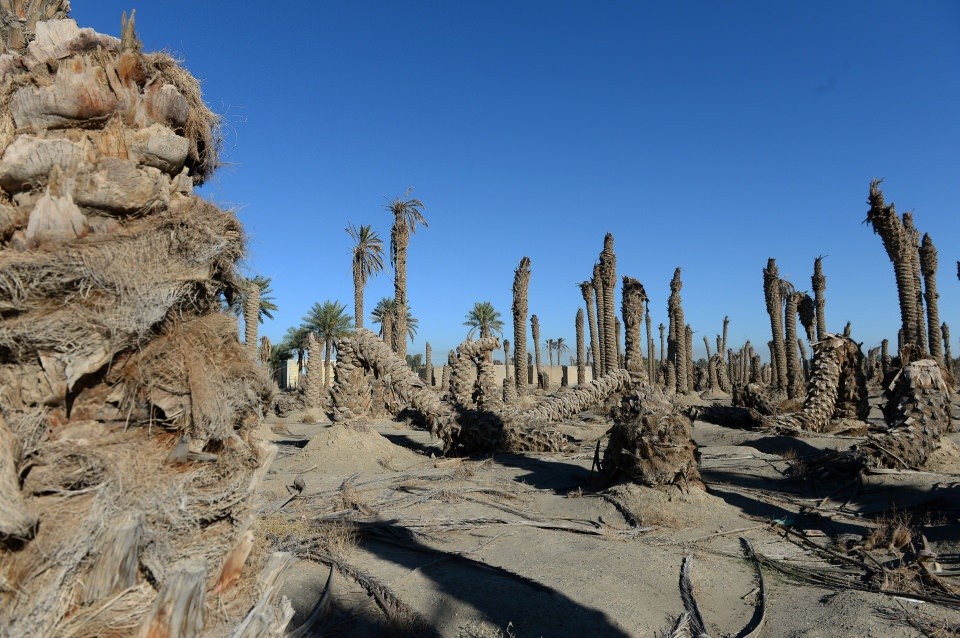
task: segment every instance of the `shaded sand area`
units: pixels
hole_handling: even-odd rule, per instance
[[[325,597],[302,635],[347,636],[416,635],[465,636],[669,636],[672,624],[684,611],[680,580],[685,560],[695,603],[710,636],[924,636],[960,626],[960,548],[960,459],[952,433],[924,472],[884,471],[856,479],[823,472],[816,460],[825,452],[857,445],[860,437],[815,436],[800,439],[694,421],[706,490],[619,485],[599,490],[592,467],[596,446],[609,426],[599,414],[585,413],[560,427],[578,443],[572,452],[534,455],[498,454],[482,458],[443,458],[429,434],[396,421],[380,420],[345,426],[323,421],[307,425],[296,411],[285,418],[269,417],[266,426],[281,450],[267,478],[261,502],[263,532],[273,545],[302,557],[286,577],[285,592],[297,610],[291,628],[303,626],[329,583]],[[760,633],[743,633],[763,622]]]

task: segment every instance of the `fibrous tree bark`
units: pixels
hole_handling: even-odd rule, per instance
[[[929,342],[929,354],[938,362],[943,363],[943,350],[941,336],[939,314],[939,308],[936,276],[938,264],[938,253],[928,233],[924,234],[919,251],[920,265],[924,283],[924,297],[926,302],[927,318],[927,327]]]
[[[807,431],[818,432],[826,431],[838,408],[841,391],[845,395],[857,394],[857,390],[848,386],[855,384],[857,379],[856,374],[849,378],[850,382],[841,390],[841,381],[844,375],[844,370],[860,370],[863,356],[858,345],[850,339],[836,335],[827,335],[814,345],[813,367],[804,404],[800,411],[776,417],[770,424]],[[859,379],[863,387],[862,394],[865,398],[865,381],[861,371]]]
[[[671,293],[668,300],[669,331],[668,336],[668,361],[674,364],[674,374],[677,386],[671,388],[668,384],[667,391],[688,392],[688,380],[686,338],[686,327],[680,294],[682,283],[680,277],[681,269],[677,267],[670,284]]]
[[[237,217],[192,193],[217,168],[217,117],[203,102],[198,81],[166,53],[143,53],[132,18],[120,20],[120,39],[80,28],[67,17],[68,1],[4,0],[0,2],[0,186],[0,537],[0,636],[135,635],[139,627],[158,635],[229,635],[254,596],[246,577],[226,608],[203,619],[207,560],[220,561],[237,539],[239,522],[256,516],[255,495],[278,448],[255,439],[270,398],[270,388],[257,367],[257,311],[247,313],[244,345],[236,318],[222,313],[223,302],[239,298],[245,283],[237,268],[246,248],[243,228]],[[283,636],[283,626],[262,636]]]
[[[766,267],[763,271],[764,292],[766,307],[770,318],[772,337],[771,345],[772,355],[771,365],[776,369],[776,386],[778,390],[786,391],[788,383],[787,374],[786,355],[782,314],[783,301],[781,294],[781,281],[775,259],[770,258]]]
[[[917,288],[920,276],[919,269],[918,249],[913,231],[907,228],[906,215],[904,221],[898,217],[893,204],[886,205],[883,194],[879,187],[880,180],[872,180],[870,186],[870,191],[868,199],[869,208],[866,221],[870,223],[875,233],[880,236],[888,257],[893,264],[901,316],[904,345],[913,344],[923,352],[924,348],[924,333],[921,291]],[[917,266],[916,273],[914,269],[915,262]]]
[[[606,297],[604,291],[604,283],[601,273],[599,263],[595,263],[593,267],[592,283],[595,294],[596,303],[598,334],[598,341],[599,349],[593,354],[597,361],[598,376],[602,376],[607,373],[606,362],[606,349],[607,343],[606,332],[608,328],[606,324],[607,315],[606,314],[605,303]],[[608,329],[612,329],[612,325]]]
[[[593,282],[591,281],[585,281],[579,284],[586,307],[590,341],[590,348],[592,355],[592,379],[597,379],[600,375],[599,371],[600,367],[598,363],[599,349],[599,339],[597,319],[594,307],[595,292]]]
[[[515,273],[513,288],[513,298],[512,309],[514,329],[515,371],[515,382],[518,395],[522,397],[527,392],[527,375],[526,320],[528,309],[528,287],[531,274],[530,259],[526,256],[521,259]]]
[[[814,266],[814,272],[811,278],[812,286],[814,293],[815,317],[817,340],[823,339],[827,334],[827,327],[825,321],[825,297],[826,279],[823,273],[822,264],[823,257],[819,256],[815,259]]]
[[[243,309],[245,345],[248,354],[253,361],[257,361],[257,339],[260,303],[260,287],[253,282],[250,287],[244,300]]]
[[[319,408],[323,382],[323,374],[324,362],[321,353],[321,348],[313,332],[309,332],[307,338],[307,348],[309,355],[307,366],[307,373],[304,382],[304,393],[305,403],[307,408]]]
[[[654,340],[652,330],[652,322],[649,310],[649,300],[646,301],[644,313],[646,332],[648,354],[647,355],[647,370],[648,378],[653,385],[657,382],[656,364],[656,356],[654,344]]]
[[[634,374],[641,374],[646,378],[644,361],[641,348],[641,326],[643,307],[646,300],[646,294],[640,280],[623,275],[622,306],[623,324],[625,328],[625,369]]]
[[[881,467],[903,469],[915,469],[920,467],[940,444],[940,437],[951,430],[950,391],[943,379],[939,364],[931,359],[923,359],[906,364],[885,394],[884,416],[888,426],[885,432],[872,436],[860,449],[858,456],[861,463],[869,467]]]
[[[802,369],[797,346],[797,324],[798,304],[803,294],[795,292],[789,292],[786,296],[785,312],[784,316],[785,322],[785,341],[784,348],[787,366],[787,396],[792,399],[799,397],[802,391]]]
[[[612,233],[606,233],[604,240],[604,247],[600,254],[599,266],[600,278],[603,282],[604,312],[604,333],[604,372],[608,374],[619,367],[618,360],[618,342],[616,327],[615,291],[616,287],[616,257],[613,246],[614,239]]]
[[[535,366],[537,380],[538,386],[542,387],[543,372],[542,365],[540,343],[540,336],[539,321],[537,315],[531,315],[531,331],[534,344]]]
[[[585,360],[584,329],[584,313],[582,308],[578,308],[576,315],[575,323],[576,341],[577,373],[577,385],[584,385],[586,381],[585,369],[586,371]]]

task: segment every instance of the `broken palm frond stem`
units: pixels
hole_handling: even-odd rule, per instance
[[[389,587],[371,575],[335,556],[318,550],[307,550],[301,554],[303,558],[331,566],[345,576],[355,581],[368,592],[393,627],[402,628],[421,636],[432,636],[436,634],[425,617],[401,600]]]
[[[671,629],[670,638],[704,638],[708,636],[705,623],[696,601],[691,575],[693,555],[689,554],[682,561],[680,573],[679,588],[683,605],[685,610],[673,625]],[[757,599],[751,619],[743,629],[736,634],[733,638],[757,638],[760,634],[766,619],[766,589],[759,560],[750,543],[747,539],[740,537],[741,544],[747,556],[754,564],[758,584],[757,589]]]
[[[855,402],[854,415],[864,419],[869,408],[867,404],[866,380],[862,372],[863,355],[857,343],[846,337],[828,334],[825,338],[814,344],[813,370],[809,381],[807,394],[802,407],[798,412],[778,416],[768,422],[772,426],[814,432],[825,432],[837,412],[843,411],[840,396],[842,390],[845,397]],[[844,374],[846,370],[852,371]]]

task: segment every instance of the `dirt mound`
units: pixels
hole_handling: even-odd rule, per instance
[[[393,443],[374,430],[362,425],[336,425],[319,431],[294,459],[299,464],[316,465],[319,471],[325,474],[341,475],[345,477],[357,473],[367,473],[388,470],[400,470],[426,461],[424,457],[408,449]]]

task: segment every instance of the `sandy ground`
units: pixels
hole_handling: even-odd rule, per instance
[[[460,636],[664,636],[684,609],[679,588],[681,564],[687,558],[696,601],[710,636],[735,636],[748,625],[759,603],[757,565],[745,555],[744,538],[766,562],[760,569],[765,587],[765,625],[759,635],[802,637],[866,636],[909,637],[959,627],[960,555],[960,459],[953,434],[926,471],[867,475],[861,482],[815,473],[815,459],[825,451],[856,445],[857,437],[790,438],[695,422],[694,437],[699,446],[706,490],[656,489],[627,484],[597,491],[591,468],[595,446],[610,425],[597,415],[585,414],[561,427],[580,444],[572,453],[524,456],[504,454],[472,459],[444,459],[428,433],[388,419],[351,426],[304,422],[302,413],[270,418],[266,424],[281,451],[269,474],[263,494],[263,529],[276,546],[304,554],[302,538],[323,536],[328,554],[385,588],[428,623],[429,630],[386,620],[377,600],[353,578],[320,562],[301,560],[287,575],[284,591],[297,610],[291,628],[305,622],[330,576],[330,594],[310,636],[431,635]],[[917,568],[899,569],[902,561],[915,564],[910,546],[895,551],[882,539],[868,550],[852,551],[876,528],[891,529],[902,521],[916,540],[922,532],[938,558],[925,585],[916,582]],[[862,591],[880,580],[885,589],[913,591],[913,596]],[[301,476],[306,488],[288,503],[288,487]]]

